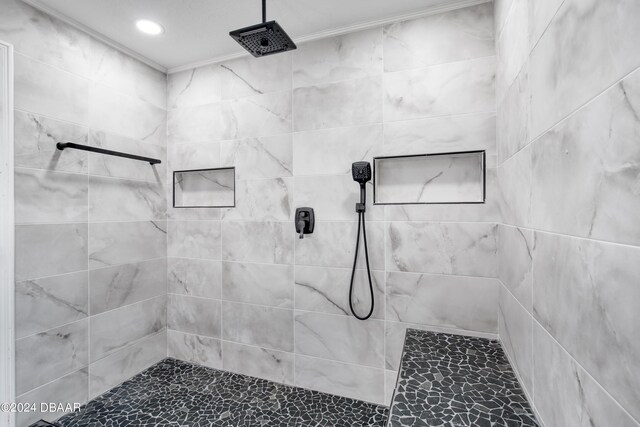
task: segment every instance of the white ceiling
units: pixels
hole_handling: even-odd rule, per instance
[[[172,70],[186,66],[240,55],[245,52],[228,35],[229,31],[261,22],[261,0],[23,0],[34,6],[104,37],[138,54],[165,69]],[[414,15],[443,7],[451,7],[471,0],[267,0],[267,20],[276,20],[294,40],[298,42]],[[154,37],[138,33],[133,22],[141,18],[151,19],[163,25],[166,30],[163,35]]]

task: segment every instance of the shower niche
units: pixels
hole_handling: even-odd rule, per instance
[[[173,171],[173,208],[230,208],[235,207],[235,167],[228,167],[224,168],[219,168]]]
[[[479,204],[485,202],[486,190],[485,180],[486,176],[486,168],[485,151],[467,151],[463,152],[377,157],[373,159],[374,169],[373,174],[374,204],[379,205],[427,204]]]

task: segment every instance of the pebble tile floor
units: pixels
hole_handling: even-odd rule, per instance
[[[63,427],[179,426],[190,427],[213,426],[308,426],[452,427],[461,426],[486,427],[538,427],[534,414],[498,341],[478,338],[407,329],[399,376],[390,411],[386,407],[237,374],[212,369],[172,359],[166,359],[85,405],[77,412],[62,417],[53,425]]]
[[[235,426],[386,426],[388,411],[386,407],[237,374],[212,369],[172,359],[166,359],[85,405],[77,412],[62,417],[54,424],[63,427],[107,427],[180,426],[184,427]]]
[[[438,427],[468,426],[481,427],[538,427],[535,417],[498,340],[493,340],[407,329],[400,371],[390,411],[389,426]]]

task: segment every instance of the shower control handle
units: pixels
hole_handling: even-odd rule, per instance
[[[312,234],[314,230],[315,222],[315,216],[313,208],[307,207],[301,207],[296,209],[294,221],[295,225],[296,231],[299,235],[300,240],[304,237],[304,234]]]

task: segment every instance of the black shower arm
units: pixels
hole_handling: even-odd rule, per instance
[[[265,23],[266,23],[266,0],[262,0],[262,22]]]

